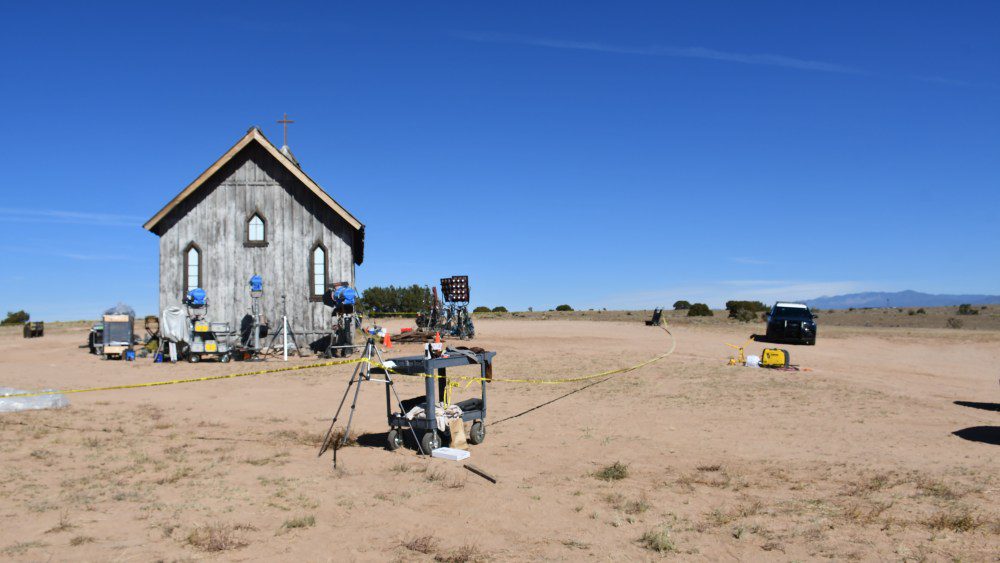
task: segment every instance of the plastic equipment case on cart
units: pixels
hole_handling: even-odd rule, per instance
[[[425,416],[408,420],[405,413],[392,413],[392,403],[389,386],[386,386],[387,413],[390,430],[388,434],[388,448],[393,451],[403,445],[403,428],[407,427],[424,432],[419,441],[423,453],[429,455],[431,451],[441,446],[442,441],[437,429],[436,406],[439,397],[443,396],[448,384],[447,368],[475,365],[480,365],[481,396],[454,403],[462,409],[462,421],[472,421],[468,442],[476,446],[485,440],[485,424],[487,401],[486,382],[492,375],[492,361],[496,353],[488,351],[477,353],[466,350],[459,352],[448,350],[441,357],[429,358],[414,356],[394,358],[390,360],[394,365],[393,372],[405,375],[416,375],[437,373],[437,377],[425,377],[425,395],[402,401],[403,408],[408,410],[418,405],[423,405]]]
[[[123,360],[127,351],[131,350],[134,342],[134,316],[130,314],[105,314],[102,318],[103,329],[102,336],[102,354],[105,359],[117,358]]]

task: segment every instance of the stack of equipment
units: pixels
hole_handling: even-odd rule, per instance
[[[211,322],[207,319],[208,299],[203,289],[196,288],[188,292],[184,302],[187,307],[191,325],[191,336],[188,342],[188,361],[192,363],[199,362],[204,356],[215,356],[222,362],[228,362],[230,358],[230,341],[231,331],[229,323],[223,322]]]

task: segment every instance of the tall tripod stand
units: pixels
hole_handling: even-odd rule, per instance
[[[333,467],[337,468],[337,451],[347,443],[362,383],[367,382],[383,383],[386,388],[386,403],[387,411],[391,411],[392,400],[394,397],[400,412],[405,412],[391,376],[388,370],[380,369],[377,375],[384,374],[384,379],[372,379],[372,365],[377,357],[378,365],[384,365],[384,361],[379,350],[376,346],[374,338],[369,337],[361,356],[361,362],[357,364],[322,443],[318,456],[322,456],[329,448],[333,446]],[[353,386],[354,394],[346,427],[341,437],[334,437],[333,430]],[[421,454],[430,454],[424,451],[417,437],[415,431],[411,426],[410,430]]]
[[[303,353],[298,341],[298,337],[291,326],[291,322],[288,318],[287,313],[287,308],[286,297],[283,293],[281,297],[283,313],[282,320],[282,326],[281,330],[274,332],[266,349],[268,353],[272,352],[275,348],[275,344],[279,337],[283,337],[283,350],[287,361],[287,348],[288,340],[291,340],[299,357],[303,357]]]

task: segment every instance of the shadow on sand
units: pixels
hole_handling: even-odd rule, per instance
[[[961,438],[971,441],[979,442],[994,445],[1000,445],[1000,427],[996,426],[978,426],[966,428],[952,433]]]
[[[979,409],[984,410],[996,412],[1000,412],[1000,403],[977,402],[965,401],[954,401],[955,406],[956,405]]]

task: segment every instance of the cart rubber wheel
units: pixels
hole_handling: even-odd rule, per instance
[[[436,431],[432,430],[426,432],[421,439],[421,446],[425,455],[430,455],[433,450],[439,448],[441,445],[441,440]]]
[[[397,429],[390,429],[387,435],[387,450],[392,451],[399,449],[404,445],[402,433]]]
[[[485,427],[481,421],[474,421],[471,427],[469,437],[469,442],[474,445],[480,445],[485,439]]]
[[[223,363],[228,363],[230,360],[231,359],[229,354],[224,354],[220,357],[220,361]]]
[[[191,363],[197,363],[201,360],[200,355],[194,354],[193,354],[188,357],[188,361]]]

